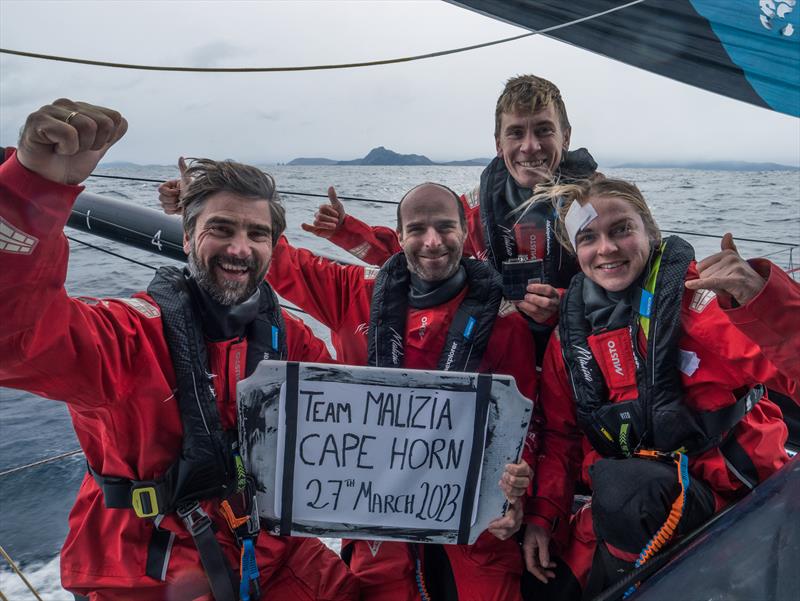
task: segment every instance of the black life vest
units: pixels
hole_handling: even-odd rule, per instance
[[[236,490],[237,474],[234,458],[236,433],[223,431],[216,402],[216,397],[209,368],[205,337],[184,271],[174,267],[165,267],[158,270],[148,289],[148,293],[160,307],[164,333],[176,375],[177,391],[176,396],[182,421],[183,435],[180,455],[163,477],[155,481],[135,481],[92,473],[104,492],[106,508],[133,508],[144,517],[170,513],[186,503],[211,498],[223,498]],[[262,359],[286,359],[286,329],[276,296],[265,282],[260,287],[259,308],[257,316],[246,329],[247,349],[245,374],[250,375]],[[151,488],[156,492],[143,496],[135,491]]]
[[[158,270],[148,289],[148,293],[160,307],[165,338],[175,370],[177,389],[176,395],[183,429],[180,455],[160,479],[147,481],[134,480],[100,474],[87,466],[103,494],[105,506],[110,509],[133,509],[139,518],[155,518],[155,525],[148,547],[145,574],[157,580],[164,580],[174,534],[158,528],[161,515],[177,513],[190,533],[197,549],[214,598],[218,601],[234,601],[244,589],[249,591],[253,580],[257,578],[254,541],[260,529],[251,483],[238,455],[237,432],[223,430],[209,367],[203,326],[185,272],[174,267],[166,267]],[[262,359],[284,360],[287,356],[286,329],[277,299],[270,287],[264,281],[260,285],[258,313],[246,328],[247,349],[245,375],[250,375]],[[198,503],[204,499],[233,499],[234,492],[245,497],[247,520],[234,531],[237,540],[242,546],[241,585],[236,571],[232,571],[215,536],[211,520]]]
[[[553,287],[566,288],[574,274],[579,271],[575,259],[558,241],[555,236],[557,215],[553,206],[545,201],[531,207],[516,226],[517,215],[507,215],[511,209],[506,197],[509,174],[502,157],[495,157],[482,173],[480,183],[480,213],[486,246],[487,260],[501,273],[503,262],[531,252],[531,244],[525,244],[525,248],[518,248],[517,237],[520,229],[531,230],[521,236],[525,239],[535,236],[537,250],[536,257],[543,259],[545,277]],[[563,162],[554,178],[564,181],[588,178],[596,172],[597,164],[585,148],[565,153]]]
[[[680,358],[679,341],[682,332],[680,320],[685,275],[694,255],[692,247],[680,238],[669,237],[652,261],[656,266],[647,279],[654,283],[650,292],[643,291],[644,303],[634,304],[627,327],[611,331],[590,327],[583,298],[584,274],[577,274],[562,300],[559,330],[564,361],[572,386],[579,425],[596,451],[607,457],[630,457],[638,448],[669,453],[679,450],[688,454],[698,454],[734,438],[728,433],[764,395],[764,386],[757,385],[735,403],[718,411],[695,412],[685,402],[679,367]],[[606,378],[598,363],[598,353],[609,352],[600,358],[620,378],[631,382],[638,393],[635,399],[611,403]],[[647,354],[642,358],[636,345],[641,317],[648,317]],[[635,379],[625,371],[634,365]]]
[[[461,263],[466,270],[468,291],[461,303],[450,325],[444,347],[437,366],[437,370],[476,372],[486,349],[502,298],[502,285],[499,275],[486,263],[472,259],[462,259]],[[407,313],[410,276],[405,255],[401,252],[395,255],[384,264],[377,276],[372,297],[368,338],[368,364],[372,366],[403,367],[404,339]]]

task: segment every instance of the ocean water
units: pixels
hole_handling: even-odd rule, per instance
[[[790,257],[790,251],[771,242],[787,242],[800,245],[800,172],[718,172],[670,169],[602,169],[606,175],[635,181],[644,193],[662,229],[699,233],[719,237],[728,230],[737,238],[753,238],[764,242],[737,242],[740,252],[746,257],[767,256],[785,268],[800,261],[799,249]],[[0,477],[0,542],[46,601],[71,601],[72,596],[60,588],[58,553],[67,531],[67,517],[86,467],[81,454],[62,460]],[[481,167],[264,167],[275,176],[280,190],[324,194],[328,185],[335,185],[340,195],[397,201],[408,188],[425,181],[442,182],[460,193],[476,186]],[[15,390],[0,387],[0,472],[78,448],[65,405]],[[72,242],[67,284],[69,294],[122,298],[146,287],[153,271]],[[349,254],[299,228],[302,221],[310,222],[321,199],[284,194],[288,220],[288,235],[295,245],[350,261]],[[94,178],[89,180],[86,190],[158,209],[155,184]],[[395,207],[373,202],[344,201],[348,212],[372,224],[395,225]],[[68,229],[67,234],[157,267],[172,261]],[[35,598],[0,558],[0,590],[9,600],[24,601]],[[162,166],[129,166],[100,169],[100,173],[158,179],[175,177],[176,169]],[[719,250],[719,239],[687,235],[699,259]],[[325,327],[311,323],[317,335],[327,339]],[[328,540],[328,544],[338,550],[338,541]]]

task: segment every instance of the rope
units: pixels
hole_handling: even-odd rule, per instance
[[[78,449],[67,452],[24,465],[8,469],[0,473],[0,478],[23,470],[52,462],[83,453],[82,449]]]
[[[95,66],[125,69],[179,72],[225,73],[274,72],[289,72],[346,69],[402,63],[450,55],[497,45],[540,34],[544,34],[597,18],[641,3],[646,0],[636,0],[616,7],[551,27],[493,41],[441,51],[397,58],[349,63],[302,66],[264,67],[245,67],[229,68],[162,66],[119,63],[43,54],[0,48],[0,53],[39,59]]]
[[[12,559],[7,553],[1,545],[0,547],[0,552],[9,564],[14,572],[16,573],[35,597],[39,601],[43,601],[42,597],[38,593],[36,590],[25,577],[16,565]]]
[[[424,576],[422,564],[417,548],[413,545],[412,550],[415,560],[415,579],[418,591],[420,594],[421,601],[432,601],[428,591]],[[408,543],[412,545],[416,543]]]
[[[67,239],[93,249],[130,262],[154,271],[158,269],[153,266],[109,250],[78,239],[67,235]]]
[[[680,490],[678,496],[674,501],[665,522],[643,548],[633,567],[639,568],[653,558],[670,540],[676,531],[685,509],[687,491],[689,490],[691,481],[688,470],[688,458],[683,453],[675,453],[673,459],[677,467]],[[638,582],[632,585],[623,595],[623,599],[627,599],[639,586]],[[639,456],[648,457],[654,456],[648,451],[640,451]]]
[[[793,248],[799,245],[795,243],[791,243],[745,238],[736,236],[735,239],[736,242],[742,241],[760,243],[769,244]],[[661,232],[696,236],[718,239],[722,237],[718,235],[684,231],[662,229]]]
[[[96,174],[91,174],[89,177],[145,182],[161,184],[164,180],[145,178]],[[356,201],[371,202],[376,203],[397,205],[397,201],[382,200],[359,197],[342,196],[336,195],[341,200]],[[327,194],[298,192],[282,190],[276,190],[280,194],[298,196],[322,198],[328,199]]]

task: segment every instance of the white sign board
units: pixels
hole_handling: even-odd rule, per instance
[[[332,381],[300,381],[297,403],[295,460],[292,495],[294,520],[337,521],[398,528],[448,530],[458,528],[472,453],[476,405],[476,392],[343,383]],[[281,387],[278,437],[279,441],[275,486],[276,512],[281,513],[284,454],[286,435],[286,384]],[[484,436],[478,440],[477,460],[481,466]]]
[[[505,498],[498,484],[506,464],[519,461],[532,410],[532,403],[520,394],[512,377],[446,372],[271,361],[262,361],[252,375],[238,384],[238,416],[240,449],[245,465],[255,481],[258,507],[263,527],[277,534],[466,544],[474,542],[490,521],[504,514]]]

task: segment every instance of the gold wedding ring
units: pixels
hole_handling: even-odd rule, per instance
[[[77,111],[73,111],[66,117],[65,122],[67,124],[69,124],[72,119],[80,113]]]

